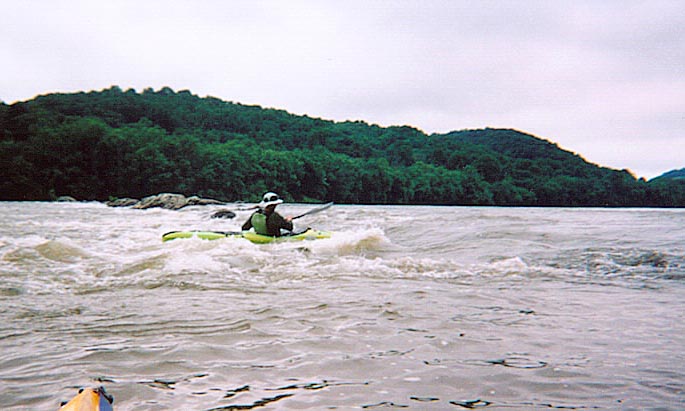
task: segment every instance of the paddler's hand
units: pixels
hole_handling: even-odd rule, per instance
[[[286,216],[285,219],[286,222],[291,222],[293,220],[293,216]]]

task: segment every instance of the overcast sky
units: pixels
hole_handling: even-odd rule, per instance
[[[240,103],[260,105],[332,120],[361,120],[382,126],[411,125],[429,134],[484,127],[514,128],[547,139],[600,165],[633,171],[638,177],[652,178],[668,170],[685,168],[685,0],[647,0],[545,1],[375,0],[264,1],[196,0],[125,1],[0,0],[0,100],[9,104],[46,93],[100,90],[113,85],[137,89],[168,87]]]

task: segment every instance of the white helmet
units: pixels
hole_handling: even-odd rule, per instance
[[[283,203],[283,201],[276,193],[272,192],[268,192],[266,193],[265,193],[262,200],[259,204],[258,207],[263,209],[269,206],[273,205],[277,205]]]

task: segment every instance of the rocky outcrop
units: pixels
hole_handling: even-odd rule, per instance
[[[181,194],[165,193],[146,197],[142,199],[135,205],[131,208],[137,209],[160,208],[176,210],[185,207],[188,202],[187,198]]]
[[[162,193],[160,194],[146,197],[140,200],[127,198],[110,201],[106,203],[108,206],[117,207],[130,207],[136,209],[161,208],[173,210],[177,210],[187,206],[204,205],[221,205],[226,203],[212,199],[204,199],[196,196],[186,197],[182,194],[168,193]]]

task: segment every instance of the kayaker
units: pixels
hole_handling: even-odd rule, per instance
[[[264,194],[262,201],[258,205],[258,210],[252,214],[248,220],[242,226],[242,231],[247,231],[254,227],[255,233],[276,237],[281,237],[281,229],[292,231],[293,229],[292,216],[284,217],[275,211],[277,205],[283,203],[283,200],[279,198],[278,194],[272,192],[268,192]]]

